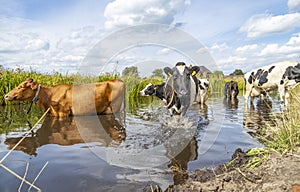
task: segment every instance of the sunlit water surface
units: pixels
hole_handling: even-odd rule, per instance
[[[210,98],[206,106],[201,108],[197,105],[192,105],[185,118],[170,117],[166,109],[156,105],[134,109],[135,113],[128,113],[124,115],[108,116],[98,116],[77,117],[61,119],[53,118],[46,118],[43,123],[37,126],[32,134],[28,135],[22,143],[3,161],[4,165],[18,174],[22,177],[26,174],[26,179],[31,182],[36,180],[34,184],[44,191],[141,191],[149,184],[158,184],[164,189],[173,184],[177,184],[183,180],[177,171],[184,172],[206,167],[214,167],[230,160],[232,155],[237,148],[245,150],[254,147],[263,146],[249,134],[270,120],[270,112],[278,111],[278,108],[269,108],[270,103],[262,106],[259,102],[255,105],[256,109],[251,109],[245,112],[243,98],[239,97],[235,103],[227,102],[220,98]],[[23,136],[29,128],[25,125],[17,130],[8,131],[0,136],[0,159],[4,156]],[[0,192],[17,191],[20,186],[21,181],[6,170],[0,167]],[[23,192],[30,187],[24,183],[21,188]],[[277,106],[279,101],[274,101],[272,105]],[[44,165],[45,169],[36,177]]]

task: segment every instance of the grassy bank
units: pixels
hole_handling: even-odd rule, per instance
[[[276,126],[268,126],[267,128],[269,132],[268,138],[270,138],[266,140],[266,145],[268,148],[273,149],[277,151],[282,154],[289,153],[291,153],[299,149],[300,143],[300,108],[299,110],[300,102],[300,87],[298,86],[297,88],[292,91],[291,92],[291,98],[289,106],[289,110],[288,110],[281,114],[277,116]]]
[[[300,102],[300,86],[299,86],[290,92],[291,97],[288,110],[281,113],[275,113],[272,115],[274,120],[272,122],[261,128],[264,131],[258,131],[262,134],[257,136],[260,140],[265,146],[264,148],[256,148],[249,150],[247,154],[252,157],[252,158],[246,166],[251,169],[256,167],[262,164],[268,157],[272,153],[276,153],[280,155],[292,154],[296,152],[299,152],[300,148],[300,108],[299,110]]]

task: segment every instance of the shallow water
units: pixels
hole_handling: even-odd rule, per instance
[[[199,168],[213,167],[230,160],[232,155],[237,148],[245,150],[253,147],[262,146],[257,139],[253,138],[249,133],[254,132],[258,128],[262,128],[271,118],[270,112],[279,112],[276,107],[268,107],[271,103],[265,104],[257,102],[254,109],[244,110],[243,98],[239,97],[236,103],[228,103],[221,98],[210,98],[206,106],[201,108],[197,105],[192,105],[185,118],[170,117],[165,108],[155,105],[134,109],[135,113],[131,113],[101,116],[90,116],[67,118],[61,119],[48,117],[30,134],[25,139],[3,162],[3,164],[23,177],[26,171],[26,179],[31,182],[35,179],[44,165],[48,163],[34,184],[45,191],[141,191],[149,184],[158,184],[164,189],[170,185],[182,182],[186,178],[185,170],[189,172]],[[0,135],[0,159],[23,137],[28,128],[24,121],[24,126],[17,129],[8,129],[7,133]],[[20,180],[0,167],[0,191],[17,191],[20,185]],[[27,190],[29,186],[25,182],[22,186],[22,191]],[[278,106],[278,101],[274,100],[272,106]]]

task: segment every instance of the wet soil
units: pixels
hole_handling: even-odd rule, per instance
[[[270,154],[268,158],[259,166],[251,170],[244,165],[249,162],[250,158],[247,154],[238,148],[232,157],[232,161],[226,164],[221,165],[213,169],[207,169],[197,170],[191,173],[188,180],[182,184],[169,187],[166,191],[181,191],[185,192],[196,191],[212,191],[216,192],[223,191],[259,191],[266,192],[272,191],[277,192],[287,191],[300,192],[300,148],[296,154],[281,156],[277,154]]]

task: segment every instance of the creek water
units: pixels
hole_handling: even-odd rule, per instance
[[[186,117],[171,117],[166,109],[162,107],[160,102],[155,102],[149,106],[142,104],[138,107],[127,110],[125,114],[94,116],[85,116],[65,118],[54,118],[48,117],[31,132],[14,151],[5,158],[2,164],[30,182],[34,181],[35,185],[44,191],[141,191],[149,184],[153,185],[158,184],[163,190],[171,185],[183,182],[187,177],[188,172],[205,167],[214,167],[220,164],[230,161],[232,155],[237,148],[246,149],[262,146],[257,139],[251,136],[258,128],[262,128],[272,119],[271,113],[279,110],[275,107],[271,107],[271,103],[256,102],[253,109],[245,110],[242,96],[233,103],[220,98],[209,98],[207,105],[201,107],[197,104],[192,105],[189,109]],[[3,130],[0,139],[0,158],[2,159],[9,151],[25,134],[30,128],[22,111],[17,113],[19,117],[10,116],[1,118],[6,119],[1,125]],[[22,181],[0,166],[0,191],[17,191]],[[27,191],[29,185],[25,183],[21,186],[21,191]],[[273,106],[278,106],[278,100],[273,100]],[[5,107],[3,107],[1,116],[4,116]],[[17,124],[15,119],[19,119],[21,123]],[[41,116],[41,113],[32,115]],[[9,127],[14,124],[14,128]]]

